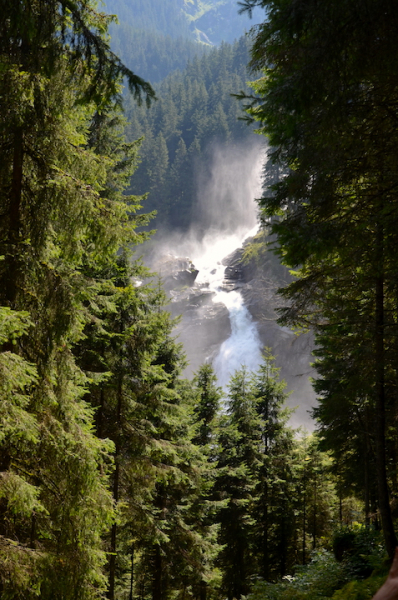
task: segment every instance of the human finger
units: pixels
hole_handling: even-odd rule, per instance
[[[398,547],[394,549],[396,550],[395,551],[392,564],[389,573],[389,577],[392,578],[398,578]]]

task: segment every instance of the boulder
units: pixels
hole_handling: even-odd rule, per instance
[[[181,289],[185,287],[192,287],[199,272],[194,266],[192,262],[189,258],[185,258],[174,256],[170,254],[163,257],[154,264],[154,269],[160,274],[164,288],[168,292],[177,289]]]

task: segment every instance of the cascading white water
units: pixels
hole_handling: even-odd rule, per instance
[[[222,344],[213,364],[220,385],[226,391],[231,375],[244,364],[249,370],[256,370],[262,359],[261,349],[262,345],[258,334],[257,327],[244,303],[241,293],[237,290],[230,290],[224,283],[225,267],[221,264],[224,258],[243,245],[244,241],[258,231],[256,198],[261,194],[261,170],[265,155],[256,147],[247,152],[230,155],[228,162],[221,152],[215,160],[212,176],[202,187],[202,196],[207,199],[207,210],[212,216],[213,226],[219,230],[210,231],[201,242],[199,251],[192,257],[195,265],[199,270],[197,284],[206,284],[214,293],[213,302],[224,304],[229,312],[231,335]],[[228,225],[225,232],[219,225],[224,223]]]
[[[219,384],[226,390],[229,381],[234,372],[244,365],[251,371],[256,371],[262,359],[261,344],[256,325],[244,303],[240,293],[234,290],[228,294],[226,294],[227,298],[217,298],[213,301],[219,301],[224,302],[229,311],[232,332],[230,337],[224,341],[214,362],[214,368],[216,372]]]
[[[182,343],[188,360],[184,375],[190,379],[204,362],[212,362],[220,383],[226,393],[230,376],[244,364],[250,370],[256,370],[261,360],[261,345],[256,325],[244,304],[238,283],[235,287],[223,281],[225,268],[222,264],[223,259],[242,246],[244,239],[255,234],[257,219],[257,205],[253,199],[261,195],[261,173],[264,160],[264,149],[260,145],[215,148],[211,169],[200,176],[197,191],[198,208],[192,229],[184,234],[165,234],[157,245],[160,259],[157,265],[155,259],[150,266],[162,274],[163,257],[175,257],[175,269],[170,273],[178,273],[180,268],[190,270],[193,264],[199,271],[195,284],[190,277],[185,285],[177,282],[176,287],[170,286],[172,316],[182,315],[174,330],[178,340]],[[289,401],[290,406],[301,405],[291,421],[293,426],[305,424],[307,428],[313,429],[307,410],[316,402],[308,377],[312,372],[309,366],[312,343],[311,338],[295,338],[291,332],[269,322],[266,327],[262,323],[261,330],[262,342],[272,347],[290,389],[294,391]],[[248,286],[243,283],[242,288],[248,290]],[[169,274],[169,284],[174,276]],[[180,264],[178,257],[185,257]],[[255,296],[252,301],[259,302]]]
[[[241,293],[237,290],[229,290],[225,285],[224,280],[225,268],[222,264],[222,260],[232,252],[241,247],[246,239],[254,235],[258,229],[258,225],[243,234],[242,230],[238,233],[220,236],[214,239],[213,243],[208,243],[208,250],[199,256],[194,258],[194,263],[199,270],[197,284],[206,285],[214,293],[213,302],[224,304],[229,313],[231,328],[231,335],[222,344],[213,364],[218,380],[219,385],[226,391],[231,375],[244,365],[250,370],[256,370],[262,360],[261,344],[256,325],[244,303]]]

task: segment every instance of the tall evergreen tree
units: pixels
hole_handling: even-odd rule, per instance
[[[269,136],[273,161],[289,172],[262,204],[266,216],[280,216],[273,226],[286,264],[294,268],[300,267],[297,281],[292,283],[285,292],[290,304],[284,315],[290,324],[309,324],[320,328],[322,345],[328,325],[335,327],[342,322],[355,335],[345,338],[346,355],[352,362],[354,379],[359,372],[368,385],[367,396],[371,401],[375,422],[375,456],[378,502],[387,552],[392,556],[396,542],[389,501],[387,424],[386,417],[395,402],[395,342],[397,334],[395,318],[396,283],[394,274],[396,267],[396,168],[395,110],[398,94],[395,76],[397,49],[394,41],[398,31],[398,21],[394,3],[388,0],[368,2],[365,11],[361,2],[308,3],[297,8],[295,3],[276,0],[247,0],[241,4],[250,10],[258,4],[268,11],[269,18],[256,32],[252,55],[252,66],[263,69],[265,74],[253,85],[258,96],[249,110],[251,115],[262,122],[262,131]],[[362,331],[368,332],[366,346],[357,347]],[[342,364],[342,373],[349,373]]]
[[[286,426],[291,411],[283,406],[287,396],[285,391],[286,383],[278,380],[279,370],[273,364],[273,358],[267,349],[259,369],[253,376],[251,384],[257,412],[261,420],[261,464],[259,470],[256,494],[256,504],[254,509],[256,534],[256,552],[259,573],[265,580],[285,575],[295,562],[295,543],[294,536],[295,524],[293,498],[293,484],[292,463],[295,444],[292,430]]]
[[[209,364],[203,364],[193,379],[199,393],[199,397],[197,403],[194,407],[194,415],[198,428],[197,434],[194,438],[194,442],[205,449],[209,449],[209,446],[215,443],[216,428],[220,407],[220,403],[222,396],[221,388],[217,386],[217,379],[213,367]]]
[[[194,395],[193,418],[196,430],[193,439],[194,444],[197,445],[206,462],[204,473],[204,485],[201,493],[196,499],[193,507],[196,515],[196,528],[204,530],[212,541],[211,550],[202,556],[202,562],[204,562],[206,579],[202,576],[196,581],[195,598],[206,600],[208,596],[213,594],[215,585],[214,578],[214,563],[221,549],[217,542],[217,513],[219,506],[214,497],[214,488],[216,484],[218,474],[217,467],[217,443],[220,413],[220,403],[222,396],[222,390],[217,385],[217,379],[213,367],[209,364],[203,364],[199,369],[194,378],[193,383],[196,389],[196,398]]]
[[[230,379],[227,413],[220,423],[220,430],[218,442],[218,472],[216,486],[219,500],[224,500],[225,505],[220,509],[219,516],[220,527],[219,542],[223,547],[217,561],[223,573],[221,590],[230,599],[239,599],[248,593],[250,586],[250,577],[256,572],[253,553],[254,531],[253,505],[256,500],[256,490],[258,483],[258,474],[261,461],[260,449],[261,431],[260,421],[255,408],[255,401],[251,392],[248,373],[243,367]]]
[[[42,598],[92,598],[101,595],[106,585],[103,575],[105,556],[101,536],[109,527],[114,511],[108,487],[110,443],[93,435],[93,412],[85,397],[89,379],[77,365],[73,350],[87,322],[95,318],[94,306],[104,283],[95,274],[114,262],[114,254],[135,234],[127,205],[115,191],[116,163],[122,160],[120,153],[104,155],[92,138],[99,135],[98,120],[118,102],[121,75],[126,75],[136,98],[154,96],[151,87],[128,70],[111,51],[105,34],[110,18],[96,11],[91,1],[26,1],[1,4],[0,146],[3,158],[0,170],[0,200],[2,217],[0,239],[1,320],[9,335],[2,337],[2,364],[19,370],[21,377],[10,418],[18,411],[26,432],[16,435],[16,424],[7,426],[1,439],[2,469],[0,520],[0,594],[19,598],[39,593]]]

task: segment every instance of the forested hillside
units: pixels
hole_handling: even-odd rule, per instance
[[[250,55],[244,37],[193,58],[183,71],[171,74],[157,87],[158,101],[150,84],[123,63],[111,49],[107,32],[111,21],[92,0],[19,0],[1,3],[0,33],[0,598],[6,600],[284,600],[369,600],[383,581],[396,544],[397,444],[397,191],[398,17],[394,0],[295,2],[288,0],[244,0],[247,10],[261,6],[269,16],[256,33]],[[285,265],[296,270],[282,294],[287,304],[281,315],[286,325],[313,329],[317,337],[317,433],[308,436],[288,426],[287,394],[270,350],[264,349],[262,364],[253,372],[239,367],[223,393],[210,363],[202,365],[191,380],[180,377],[186,358],[175,338],[162,287],[135,257],[136,248],[146,239],[147,211],[157,207],[166,223],[185,230],[195,216],[193,186],[197,167],[206,170],[209,149],[226,142],[239,148],[249,132],[237,119],[240,105],[229,95],[243,88],[249,115],[271,142],[265,181],[271,183],[260,202],[265,230],[244,250],[248,262],[266,263],[270,231]],[[196,25],[213,10],[230,9],[231,2],[186,2],[181,22],[166,7],[181,8],[180,2],[157,2],[135,3],[143,22],[174,23],[181,34],[188,14]],[[253,68],[255,98],[245,91],[247,59]],[[126,3],[126,22],[133,2]]]
[[[118,25],[113,27],[112,46],[115,53],[122,58],[125,64],[153,84],[157,84],[164,79],[171,73],[177,70],[183,71],[188,63],[196,57],[202,56],[210,50],[210,46],[197,43],[186,37],[174,38],[161,32],[143,29],[136,29],[127,22],[122,22]]]
[[[242,116],[242,107],[232,94],[240,90],[248,90],[246,83],[249,77],[247,68],[250,44],[249,38],[242,37],[232,45],[225,43],[201,57],[192,60],[183,71],[169,75],[156,89],[158,100],[150,111],[132,104],[130,99],[125,102],[126,113],[129,123],[126,132],[128,139],[133,140],[144,137],[140,150],[141,163],[131,181],[133,190],[139,194],[149,193],[145,206],[148,211],[157,210],[163,227],[186,229],[197,216],[194,211],[197,185],[197,176],[200,170],[203,178],[209,177],[213,150],[216,145],[225,148],[244,143],[252,132],[252,128],[238,118]]]
[[[245,23],[252,24],[253,20],[240,16],[235,1],[181,3],[177,0],[165,9],[164,2],[161,6],[154,0],[145,5],[136,2],[128,4],[118,0],[107,3],[108,9],[117,13],[120,24],[112,27],[112,47],[128,67],[141,74],[154,85],[158,99],[149,111],[132,103],[127,94],[124,104],[129,125],[125,131],[129,141],[144,138],[140,150],[140,164],[131,182],[134,193],[149,194],[144,207],[148,211],[157,211],[157,217],[152,224],[163,229],[186,229],[200,217],[195,211],[198,177],[208,178],[215,145],[225,147],[246,141],[252,129],[239,120],[242,115],[242,107],[232,95],[242,90],[248,92],[247,82],[252,76],[247,68],[251,43],[249,37],[242,37]],[[181,22],[181,18],[190,23],[205,17],[211,20],[213,28],[217,26],[219,47],[198,43]],[[221,40],[229,39],[226,23],[234,26],[237,39],[232,44]],[[227,17],[213,18],[213,13],[228,12]]]

